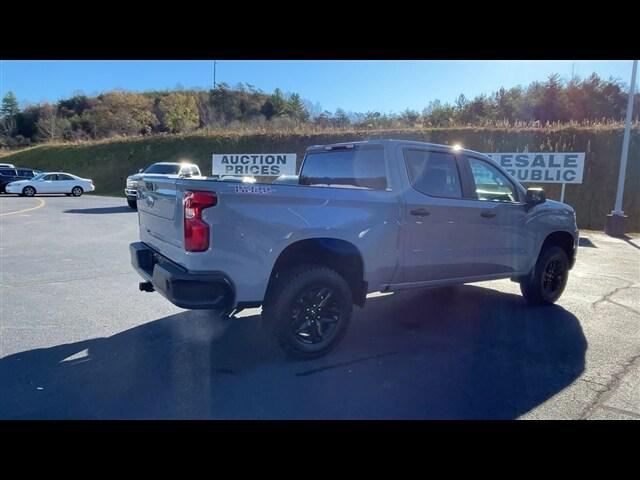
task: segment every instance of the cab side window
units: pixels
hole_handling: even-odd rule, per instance
[[[48,174],[50,175],[46,175],[43,179],[45,181],[56,181],[57,179],[57,175],[55,174]]]
[[[518,202],[518,196],[513,184],[505,175],[492,165],[485,161],[474,158],[468,157],[469,165],[475,184],[475,192],[478,200],[504,202]]]
[[[462,194],[460,180],[455,158],[452,154],[441,152],[435,152],[419,150],[405,150],[405,161],[410,181],[414,188],[420,192],[434,197],[457,198],[461,198]]]

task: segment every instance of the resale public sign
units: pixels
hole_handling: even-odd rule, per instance
[[[296,154],[292,153],[286,154],[270,153],[268,154],[213,154],[212,159],[212,174],[223,176],[267,176],[296,175]]]
[[[513,153],[487,153],[487,155],[497,162],[515,178],[522,182],[582,184],[585,158],[585,153],[569,152],[515,152]]]

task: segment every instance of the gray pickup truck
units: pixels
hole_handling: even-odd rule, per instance
[[[344,335],[354,304],[363,307],[370,292],[439,286],[508,278],[519,283],[525,299],[532,304],[551,304],[561,296],[575,261],[578,238],[574,209],[565,204],[545,199],[543,189],[525,188],[484,154],[455,147],[399,140],[370,141],[308,147],[296,182],[252,184],[205,179],[162,178],[144,175],[138,183],[140,241],[130,245],[132,264],[143,278],[139,290],[159,292],[176,305],[188,309],[211,309],[230,316],[244,308],[261,306],[264,323],[287,354],[298,359],[326,354]]]

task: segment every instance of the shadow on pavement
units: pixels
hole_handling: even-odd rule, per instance
[[[578,246],[581,247],[586,247],[597,248],[597,247],[590,239],[583,237],[579,237]]]
[[[2,193],[1,195],[0,193],[0,198],[23,198],[25,199],[42,197],[49,198],[59,197],[60,198],[67,196],[66,194],[62,193],[56,194],[58,193],[50,193],[46,194],[38,193],[32,197],[28,197],[17,194],[9,193]]]
[[[559,306],[529,308],[520,296],[473,286],[460,287],[405,293],[368,300],[366,308],[357,311],[347,336],[336,350],[324,358],[301,362],[287,361],[267,339],[258,315],[224,321],[208,312],[184,312],[153,321],[108,337],[22,352],[0,359],[0,418],[500,418],[517,418],[570,385],[583,371],[587,343],[577,318]]]
[[[101,207],[97,208],[75,209],[69,209],[64,211],[64,213],[85,214],[103,214],[126,213],[137,213],[137,211],[127,206],[118,206],[116,207]]]
[[[635,239],[634,238],[627,235],[623,235],[621,238],[627,243],[637,249],[640,249],[640,244],[634,242]]]

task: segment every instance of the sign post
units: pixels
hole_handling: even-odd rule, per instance
[[[625,126],[618,181],[616,199],[614,209],[607,217],[605,228],[605,233],[612,236],[623,236],[626,232],[626,217],[623,212],[622,205],[623,196],[629,145],[631,124],[634,100],[637,66],[638,61],[634,59],[632,70],[632,74],[627,106],[626,115]]]

